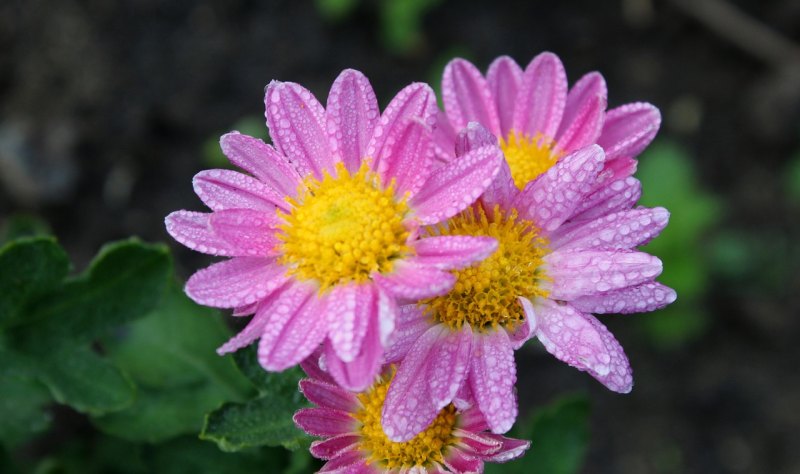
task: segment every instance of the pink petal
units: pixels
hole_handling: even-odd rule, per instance
[[[674,290],[656,282],[650,282],[637,286],[629,287],[601,294],[580,297],[569,302],[578,310],[589,313],[598,313],[602,314],[609,313],[627,314],[639,312],[648,312],[663,308],[676,300],[677,296]]]
[[[316,293],[317,289],[311,284],[296,282],[284,291],[276,302],[259,344],[258,357],[260,363],[267,371],[281,371],[299,363],[313,352],[325,338],[329,328],[329,324],[323,302]]]
[[[371,285],[365,285],[352,284],[335,286],[326,297],[330,303],[328,308],[331,324],[329,338],[338,358],[345,362],[351,362],[361,350],[361,343],[365,335],[369,319],[373,313],[377,296],[377,290]]]
[[[384,185],[388,185],[394,179],[398,196],[408,192],[410,196],[414,195],[423,184],[432,164],[434,150],[432,144],[432,130],[435,124],[437,111],[435,95],[428,85],[416,83],[408,86],[399,92],[387,107],[374,131],[374,135],[367,148],[367,155],[374,159],[373,168],[382,177]]]
[[[477,406],[474,405],[465,409],[459,414],[460,418],[460,428],[467,431],[476,432],[482,432],[490,429],[482,412]]]
[[[311,379],[304,379],[299,382],[299,389],[308,400],[319,407],[340,410],[346,412],[353,412],[359,403],[355,395],[351,392],[345,390],[338,386],[317,380]]]
[[[537,336],[547,350],[557,358],[582,371],[586,371],[614,392],[628,393],[632,387],[632,374],[628,360],[621,346],[606,328],[592,315],[581,313],[568,304],[562,305],[548,299],[538,299],[537,304]]]
[[[193,177],[193,186],[196,194],[208,207],[215,211],[219,211],[227,209],[244,208],[263,211],[272,211],[277,206],[289,211],[289,207],[283,196],[268,186],[254,178],[234,171],[226,170],[204,170]]]
[[[447,292],[454,285],[456,278],[451,273],[433,268],[425,267],[402,261],[398,261],[395,265],[393,272],[385,275],[376,273],[372,275],[373,280],[387,292],[396,297],[417,300],[441,295]]]
[[[429,391],[428,370],[435,349],[448,334],[449,330],[444,325],[440,324],[432,327],[422,335],[400,364],[389,388],[384,404],[382,415],[382,425],[385,433],[390,440],[397,442],[406,442],[421,432],[434,420],[440,409],[431,399]]]
[[[433,236],[420,239],[412,243],[412,247],[415,251],[416,255],[411,261],[416,264],[432,267],[443,270],[461,269],[486,258],[496,250],[498,245],[495,238],[479,236]]]
[[[606,154],[606,161],[603,172],[601,174],[608,183],[618,180],[624,179],[632,175],[636,172],[638,164],[637,160],[629,157],[622,157],[611,159],[610,160]]]
[[[439,164],[448,162],[455,157],[454,146],[456,139],[456,132],[444,112],[437,110],[436,123],[432,136],[435,155]]]
[[[483,472],[483,461],[466,453],[458,447],[453,447],[446,453],[444,461],[445,465],[455,473],[478,473]]]
[[[517,458],[523,455],[529,448],[531,444],[530,441],[511,438],[490,434],[485,434],[485,436],[495,439],[502,443],[501,448],[496,452],[490,456],[484,459],[491,462],[498,463],[503,463]]]
[[[379,372],[382,363],[383,347],[380,340],[380,332],[377,309],[373,307],[368,322],[366,333],[363,339],[360,352],[351,362],[344,362],[336,354],[330,343],[325,344],[325,362],[330,373],[339,385],[348,390],[359,392],[364,390],[372,384]]]
[[[280,195],[289,196],[295,196],[297,190],[303,180],[296,170],[285,157],[277,153],[272,146],[265,144],[262,140],[235,132],[231,132],[222,136],[220,142],[223,152],[233,164],[247,171],[263,182],[277,191]]]
[[[210,213],[201,213],[181,210],[169,214],[165,219],[166,230],[175,240],[191,249],[202,253],[221,256],[236,256],[240,255],[239,249],[222,239],[212,231],[209,223]]]
[[[342,452],[337,456],[328,461],[317,474],[377,474],[366,461],[364,453],[357,449],[355,450],[347,450]]]
[[[427,180],[423,189],[411,199],[411,205],[416,209],[418,221],[424,225],[428,225],[440,222],[454,216],[471,204],[487,189],[498,172],[501,164],[504,159],[501,150],[495,146],[486,146],[471,151],[447,164],[436,169]]]
[[[336,383],[329,373],[320,366],[320,360],[324,351],[321,346],[313,353],[299,364],[302,370],[312,379],[335,385]]]
[[[662,272],[662,264],[659,259],[644,252],[628,251],[574,250],[558,250],[546,256],[545,261],[548,266],[546,273],[553,281],[549,296],[554,299],[568,301],[583,296],[597,294],[637,285],[652,280]]]
[[[314,436],[335,436],[349,433],[353,431],[357,422],[347,413],[342,411],[325,408],[308,408],[299,410],[294,414],[293,419],[296,425],[305,432]]]
[[[607,215],[564,233],[559,228],[550,238],[550,249],[601,249],[605,250],[622,249],[631,249],[645,244],[658,235],[668,223],[669,213],[665,208],[642,208],[631,210],[621,211]]]
[[[592,72],[582,77],[568,93],[564,114],[556,138],[560,149],[568,153],[594,143],[600,135],[603,125],[607,100],[607,90],[604,78],[598,72]]]
[[[288,279],[282,266],[269,259],[248,257],[239,257],[216,263],[193,274],[188,281],[185,288],[187,295],[197,303],[207,306],[229,308],[252,304],[265,298],[285,283]]]
[[[445,111],[453,127],[458,130],[466,126],[468,122],[478,122],[487,128],[496,135],[500,133],[499,121],[496,108],[491,95],[487,81],[473,64],[463,59],[458,58],[449,62],[444,70],[442,84],[442,97]]]
[[[614,212],[631,209],[641,196],[641,183],[633,177],[629,177],[624,179],[612,182],[595,191],[584,199],[574,211],[570,221],[590,221]]]
[[[459,440],[460,448],[466,452],[476,457],[484,458],[498,451],[503,443],[496,439],[497,435],[492,435],[488,433],[479,433],[467,430],[457,428],[453,433]]]
[[[212,213],[209,219],[209,224],[213,232],[233,248],[237,256],[266,256],[275,255],[276,247],[279,243],[277,226],[281,223],[281,219],[273,212],[256,211],[247,209],[228,209]]]
[[[473,333],[469,325],[465,324],[460,331],[449,330],[430,351],[428,371],[424,376],[427,380],[431,399],[438,409],[444,408],[453,400],[463,383],[468,373],[473,353]]]
[[[296,167],[300,175],[304,177],[312,173],[318,179],[322,179],[324,170],[332,169],[332,162],[325,126],[325,110],[309,90],[295,83],[273,81],[267,87],[265,96],[266,116],[271,137],[279,153],[285,155]]]
[[[660,126],[661,116],[657,107],[647,103],[630,103],[608,111],[602,132],[597,142],[605,149],[609,160],[624,156],[629,157],[635,157],[644,150],[654,138]]]
[[[220,355],[231,353],[248,346],[263,335],[264,329],[270,322],[272,313],[275,307],[276,302],[278,302],[286,285],[274,291],[268,296],[259,302],[258,308],[253,318],[248,322],[247,326],[221,346],[215,351]]]
[[[391,336],[385,356],[386,363],[397,362],[403,359],[420,336],[431,327],[433,323],[430,317],[424,315],[421,308],[417,304],[412,304],[399,307],[396,327]]]
[[[476,356],[472,363],[469,377],[473,393],[480,409],[493,433],[505,433],[511,428],[516,418],[518,411],[515,391],[516,371],[512,344],[505,330],[501,328],[474,335],[474,351]]]
[[[465,127],[460,130],[455,138],[455,148],[456,156],[461,156],[473,150],[487,146],[498,146],[498,141],[495,135],[478,122],[469,122]]]
[[[340,456],[356,448],[361,436],[354,434],[344,434],[323,440],[318,440],[311,443],[310,452],[315,458],[326,460]]]
[[[329,143],[334,156],[342,161],[350,172],[356,172],[367,152],[367,147],[379,118],[380,114],[375,94],[367,78],[359,71],[347,69],[338,76],[332,87],[328,98],[326,110],[327,128]]]
[[[253,302],[255,303],[248,304],[241,306],[234,307],[232,315],[238,317],[244,316],[248,316],[254,314],[258,306],[258,302]]]
[[[491,94],[495,102],[498,114],[500,126],[500,135],[506,138],[511,130],[515,107],[519,88],[522,82],[523,72],[519,65],[512,59],[507,56],[500,56],[489,67],[487,75],[487,80]]]
[[[516,106],[512,121],[512,130],[531,136],[541,134],[547,137],[554,138],[559,127],[565,106],[568,88],[566,74],[559,58],[552,53],[544,52],[535,57],[524,71],[516,101]]]
[[[534,181],[529,182],[522,192],[516,198],[513,205],[520,213],[522,217],[535,223],[537,227],[546,231],[553,231],[574,214],[574,211],[584,197],[591,191],[593,182],[603,166],[604,156],[602,149],[595,144],[568,155]]]
[[[518,349],[531,338],[535,330],[535,316],[531,301],[527,298],[519,296],[518,300],[522,306],[525,314],[525,320],[515,328],[513,332],[509,332],[508,335],[514,350]]]

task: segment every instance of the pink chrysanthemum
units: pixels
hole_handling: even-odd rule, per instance
[[[669,213],[663,208],[632,208],[639,195],[639,182],[630,177],[608,184],[615,174],[604,171],[605,156],[601,147],[592,145],[567,155],[520,191],[514,184],[509,167],[504,165],[494,182],[472,207],[442,224],[421,230],[423,235],[470,235],[492,237],[498,241],[498,250],[486,259],[470,267],[452,272],[458,277],[451,292],[401,308],[394,337],[386,360],[401,362],[388,392],[383,415],[383,426],[390,439],[400,442],[411,438],[424,429],[444,406],[460,398],[475,400],[493,433],[503,433],[510,429],[517,415],[514,350],[534,336],[557,358],[592,375],[611,390],[624,393],[632,389],[632,371],[622,348],[609,331],[591,313],[626,313],[655,310],[675,301],[674,291],[654,281],[663,268],[659,259],[634,249],[656,236],[668,222]],[[472,124],[459,135],[457,148],[460,154],[495,141],[491,133],[476,124]]]
[[[627,176],[633,173],[636,163],[632,159],[641,152],[654,137],[660,125],[660,114],[657,108],[647,103],[631,103],[606,111],[607,91],[604,79],[597,71],[586,74],[569,89],[564,68],[557,55],[546,52],[535,57],[523,71],[512,58],[501,56],[490,65],[485,78],[473,64],[463,59],[455,59],[446,66],[442,83],[442,91],[445,113],[440,113],[435,137],[438,157],[448,162],[453,156],[455,135],[470,122],[478,122],[498,138],[510,168],[513,179],[519,189],[551,167],[559,159],[581,148],[595,143],[605,148],[607,167]]]
[[[381,426],[381,411],[393,371],[393,367],[385,367],[383,373],[367,391],[355,394],[338,387],[330,376],[314,364],[308,362],[303,364],[310,378],[300,381],[301,392],[318,407],[299,410],[294,417],[295,423],[308,434],[326,438],[312,443],[310,451],[316,457],[327,461],[320,473],[372,474],[383,473],[443,474],[448,473],[482,473],[484,462],[502,463],[519,457],[528,449],[530,442],[505,437],[486,432],[488,428],[480,412],[473,408],[459,408],[453,403],[441,408],[425,431],[405,442],[393,442],[386,437]]]
[[[237,350],[260,338],[258,360],[267,370],[280,371],[301,362],[324,341],[329,370],[342,386],[359,391],[372,382],[380,366],[386,340],[393,330],[397,299],[413,300],[445,293],[456,279],[446,270],[462,267],[487,256],[497,247],[492,238],[465,236],[418,236],[418,227],[443,221],[467,207],[484,191],[498,171],[503,156],[495,145],[477,149],[448,166],[434,168],[431,132],[436,117],[436,100],[429,86],[414,83],[398,93],[381,116],[372,87],[362,73],[347,69],[333,83],[325,109],[308,90],[294,83],[272,82],[265,91],[266,117],[275,148],[236,131],[221,137],[221,147],[232,163],[250,172],[252,176],[226,170],[207,170],[194,177],[195,192],[213,213],[178,211],[166,217],[166,229],[177,241],[199,252],[232,258],[194,273],[186,285],[186,293],[200,305],[235,309],[235,315],[256,314],[246,328],[219,349],[220,354]]]

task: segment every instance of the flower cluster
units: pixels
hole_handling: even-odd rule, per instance
[[[439,110],[431,87],[413,83],[399,92],[382,113],[366,76],[354,70],[343,71],[333,84],[324,108],[306,88],[294,83],[272,82],[265,91],[266,118],[273,145],[235,132],[222,136],[221,147],[232,163],[250,173],[211,169],[195,176],[194,189],[211,213],[177,211],[166,218],[167,231],[179,242],[199,252],[230,258],[193,274],[185,292],[199,304],[232,309],[235,316],[253,315],[246,327],[217,351],[222,355],[258,341],[258,360],[266,370],[279,371],[300,363],[309,375],[299,388],[318,407],[297,412],[295,422],[308,433],[326,438],[311,445],[312,455],[328,461],[322,472],[482,472],[483,461],[502,462],[522,455],[529,443],[504,437],[517,418],[515,350],[534,337],[557,358],[589,374],[613,391],[624,393],[632,389],[631,367],[618,341],[592,313],[626,313],[657,310],[675,300],[674,291],[654,281],[662,270],[660,260],[636,249],[662,231],[670,216],[665,209],[635,207],[642,187],[633,176],[637,155],[650,143],[660,124],[658,109],[640,102],[606,110],[606,86],[598,72],[585,75],[569,89],[563,66],[555,54],[542,53],[523,69],[507,56],[496,59],[485,76],[471,63],[457,58],[445,67],[442,88],[444,111]]]

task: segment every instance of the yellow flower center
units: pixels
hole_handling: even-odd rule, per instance
[[[384,433],[381,423],[382,409],[391,379],[389,376],[386,380],[377,382],[372,388],[357,396],[363,407],[353,415],[360,424],[359,430],[361,435],[360,448],[366,455],[368,463],[376,463],[386,470],[398,468],[430,465],[434,462],[443,462],[445,449],[455,444],[457,440],[453,433],[457,422],[456,408],[451,404],[442,409],[426,430],[407,442],[393,442]]]
[[[354,281],[361,282],[367,280],[372,272],[388,273],[393,270],[394,261],[412,253],[406,243],[409,233],[403,223],[409,211],[406,197],[397,199],[393,183],[383,189],[378,175],[370,171],[366,161],[353,175],[341,163],[336,166],[334,176],[326,171],[321,181],[311,176],[307,178],[297,197],[286,199],[292,208],[288,214],[278,211],[284,222],[280,227],[280,262],[288,267],[289,273],[303,279],[312,279],[318,281],[322,290],[334,285]]]
[[[511,130],[506,138],[500,140],[500,145],[510,169],[514,182],[519,189],[523,189],[525,185],[552,167],[564,153],[557,149],[555,141],[543,135],[539,134],[532,137]]]
[[[539,284],[547,278],[542,268],[543,259],[547,252],[546,240],[532,223],[519,219],[516,209],[506,213],[496,206],[489,218],[483,208],[471,208],[452,218],[445,224],[440,225],[433,231],[441,235],[469,235],[494,237],[498,242],[498,250],[477,265],[454,271],[457,280],[452,290],[447,294],[422,301],[425,310],[435,321],[442,322],[457,331],[466,323],[474,330],[482,331],[501,326],[512,330],[525,319],[524,311],[517,298],[521,296],[528,298],[547,295],[547,291]]]

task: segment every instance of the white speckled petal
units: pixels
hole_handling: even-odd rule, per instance
[[[445,111],[451,123],[456,130],[463,128],[470,122],[478,122],[496,135],[500,133],[499,121],[496,108],[491,95],[487,81],[473,64],[461,58],[457,58],[449,62],[444,69],[442,84],[442,97]]]
[[[494,238],[481,236],[451,236],[435,236],[423,238],[413,242],[411,247],[415,250],[416,256],[408,260],[416,264],[436,268],[442,270],[450,270],[464,268],[482,260],[486,258],[496,250],[498,245]]]
[[[567,97],[564,113],[556,138],[559,149],[567,153],[595,143],[600,134],[603,126],[607,101],[607,90],[604,78],[598,72],[591,72],[582,77],[570,90]]]
[[[594,220],[605,215],[623,210],[627,210],[632,208],[638,200],[641,195],[641,182],[632,177],[627,177],[610,183],[594,191],[579,203],[578,207],[574,210],[573,215],[570,220],[574,222]]]
[[[547,231],[552,231],[556,229],[571,216],[579,205],[582,199],[590,193],[595,179],[603,167],[604,157],[603,150],[596,144],[577,151],[565,157],[535,180],[528,183],[524,189],[514,201],[514,207],[518,209],[522,217],[535,223],[538,228]]]
[[[523,72],[519,65],[512,59],[507,56],[500,56],[490,66],[487,73],[487,80],[491,94],[496,104],[501,130],[501,136],[506,137],[509,133],[512,127],[512,123],[518,91],[522,81]]]
[[[302,177],[312,174],[320,180],[323,176],[323,171],[332,169],[333,161],[331,157],[325,126],[325,112],[322,106],[309,90],[296,83],[272,81],[267,87],[265,95],[266,116],[271,138],[278,151],[289,159],[295,166]]]
[[[214,234],[229,244],[236,252],[236,256],[266,256],[275,255],[276,247],[279,243],[277,226],[282,222],[273,211],[258,211],[246,209],[228,209],[212,213],[209,219],[209,224]]]
[[[623,156],[635,157],[644,150],[654,138],[660,126],[661,118],[659,110],[651,104],[639,102],[627,104],[608,111],[602,132],[597,142],[605,149],[609,160]]]
[[[271,259],[244,257],[239,257],[216,263],[193,274],[189,279],[185,288],[186,294],[197,303],[208,306],[224,308],[231,308],[254,303],[265,298],[288,280],[284,268]]]
[[[373,311],[377,294],[376,289],[370,284],[362,285],[350,284],[335,286],[325,297],[328,302],[328,310],[331,322],[329,338],[338,358],[345,362],[350,362],[356,357],[360,350],[362,341],[365,335],[369,318]]]
[[[325,360],[328,370],[339,385],[350,391],[359,392],[364,390],[372,384],[379,372],[383,357],[384,348],[380,340],[380,331],[377,310],[374,306],[368,320],[365,336],[362,341],[361,348],[357,356],[351,362],[344,362],[338,357],[329,341],[324,346]]]
[[[438,409],[444,408],[453,400],[466,378],[472,361],[473,333],[469,324],[464,324],[461,330],[457,331],[449,330],[432,349],[429,356],[430,360],[427,373],[424,375],[428,383],[431,399]]]
[[[435,166],[441,165],[442,163],[446,163],[455,158],[455,150],[454,146],[456,139],[456,132],[450,123],[444,112],[438,109],[436,119],[436,124],[432,135],[436,161]]]
[[[474,202],[489,186],[499,171],[503,158],[502,152],[497,146],[486,146],[471,151],[445,165],[438,168],[433,172],[423,188],[410,202],[411,206],[416,210],[416,216],[420,223],[427,225],[438,223],[455,215]]]
[[[493,433],[500,434],[507,432],[513,425],[518,413],[515,389],[516,377],[516,368],[512,343],[504,329],[499,328],[481,333],[476,333],[473,342],[473,359],[469,376],[470,385],[478,406]]]
[[[209,224],[210,213],[204,213],[181,210],[173,212],[164,219],[167,232],[178,242],[193,250],[203,253],[220,256],[237,256],[241,254],[238,249],[214,233]]]
[[[429,267],[415,265],[409,262],[401,261],[396,263],[392,273],[385,274],[373,273],[372,278],[386,292],[396,297],[416,300],[438,296],[447,292],[455,282],[455,276],[448,272]]]
[[[627,314],[641,312],[648,312],[663,308],[676,300],[677,296],[674,290],[656,282],[650,282],[640,285],[621,289],[601,294],[586,296],[575,299],[569,303],[582,312],[603,314],[610,313]]]
[[[541,134],[547,137],[555,137],[563,114],[566,101],[568,87],[566,75],[563,65],[557,56],[549,52],[543,52],[535,57],[525,69],[517,96],[515,109],[512,121],[512,129],[519,133],[523,133],[529,136]]]
[[[284,196],[294,196],[302,180],[296,169],[292,166],[287,158],[281,155],[271,146],[259,139],[235,132],[231,132],[221,137],[220,144],[223,152],[231,163],[247,171],[267,185],[271,187]]]
[[[644,252],[628,251],[568,250],[562,251],[558,250],[545,257],[546,273],[552,280],[549,296],[554,299],[568,301],[582,296],[598,294],[640,284],[654,279],[662,272],[662,262],[657,258]]]
[[[367,152],[367,146],[372,137],[375,126],[380,116],[377,100],[374,91],[367,78],[359,71],[348,69],[340,73],[331,88],[326,108],[327,131],[331,150],[335,159],[342,161],[350,172],[356,172]]]
[[[645,244],[658,235],[669,222],[669,213],[665,208],[658,207],[654,208],[642,208],[609,214],[564,233],[559,229],[550,236],[550,249],[601,249],[605,250],[622,249],[631,249]]]
[[[548,299],[539,299],[535,302],[538,324],[536,332],[538,338],[547,350],[557,358],[582,371],[586,371],[614,392],[628,393],[632,387],[632,372],[627,358],[621,346],[609,331],[592,315],[582,313],[568,304],[560,304]]]
[[[277,206],[289,211],[288,204],[283,196],[257,179],[244,174],[229,170],[206,170],[198,173],[193,179],[193,186],[196,194],[208,207],[215,211],[229,209],[244,208],[265,211],[271,211]]]

